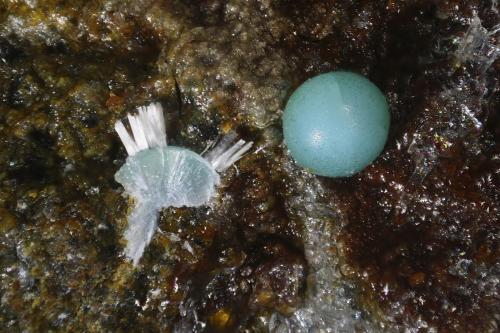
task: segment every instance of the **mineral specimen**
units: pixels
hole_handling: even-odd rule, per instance
[[[386,142],[389,128],[390,118],[386,99],[377,87],[367,79],[355,73],[338,71],[319,75],[305,82],[294,92],[287,103],[283,117],[283,128],[285,142],[293,157],[299,164],[314,173],[322,176],[337,177],[350,176],[366,167],[380,154]]]
[[[222,140],[217,146],[207,153],[206,159],[188,149],[167,145],[162,105],[156,103],[148,106],[139,108],[138,115],[134,116],[129,114],[128,119],[132,132],[133,138],[120,120],[115,124],[115,128],[121,139],[129,155],[125,163],[115,175],[115,179],[124,187],[127,193],[135,199],[135,207],[128,218],[128,227],[125,233],[127,244],[125,253],[136,266],[144,251],[145,247],[149,244],[157,226],[158,213],[162,208],[173,207],[198,207],[208,203],[215,195],[215,187],[220,183],[218,172],[222,172],[231,166],[246,152],[250,149],[253,143],[240,140],[233,144],[234,135],[230,135]]]
[[[65,1],[3,0],[0,9],[0,332],[15,332],[485,332],[498,332],[500,258],[500,165],[499,12],[496,0],[405,1],[297,0],[126,0]],[[220,133],[234,132],[255,143],[255,148],[222,176],[217,196],[208,206],[161,209],[156,230],[141,259],[139,270],[123,258],[128,202],[114,176],[128,155],[113,129],[114,123],[136,108],[155,101],[164,105],[169,144],[200,152]],[[391,124],[384,152],[362,171],[345,180],[316,177],[294,163],[283,144],[281,117],[289,95],[310,77],[341,69],[362,74],[379,87],[390,104]]]

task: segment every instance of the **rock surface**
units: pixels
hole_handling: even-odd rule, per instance
[[[271,332],[371,332],[375,331],[496,332],[499,324],[500,162],[499,16],[497,1],[307,1],[303,0],[115,1],[5,1],[0,6],[0,331],[17,332]],[[136,270],[123,257],[123,240],[128,204],[113,176],[127,156],[112,128],[115,121],[136,107],[155,101],[161,102],[167,113],[169,142],[201,152],[219,134],[233,130],[257,144],[255,150],[224,175],[218,198],[210,207],[195,209],[166,209],[160,214],[159,229]],[[388,96],[392,121],[387,148],[374,164],[350,179],[334,180],[311,176],[293,163],[282,142],[280,116],[289,94],[308,77],[340,68],[367,75]]]

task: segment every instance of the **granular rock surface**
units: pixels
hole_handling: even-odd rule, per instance
[[[0,3],[0,332],[497,332],[500,319],[500,121],[499,56],[500,16],[497,1],[394,1],[219,0],[121,1],[4,1]],[[136,268],[123,257],[124,233],[129,202],[112,176],[127,158],[112,125],[136,107],[159,101],[166,111],[169,142],[200,152],[225,132],[236,131],[243,139],[255,141],[254,149],[223,175],[217,198],[204,208],[163,209],[155,236]],[[319,73],[342,69],[361,73],[375,82],[388,98],[391,115],[390,137],[383,153],[373,164],[352,178],[330,179],[313,176],[294,164],[283,143],[280,117],[289,94],[305,80]]]

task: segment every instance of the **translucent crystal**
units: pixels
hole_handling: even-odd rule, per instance
[[[223,138],[220,143],[207,153],[206,158],[194,152],[184,148],[167,145],[163,112],[161,105],[157,103],[144,107],[140,107],[136,116],[128,114],[129,131],[123,122],[119,121],[115,124],[115,128],[129,155],[125,163],[115,175],[116,181],[122,184],[127,194],[135,199],[135,205],[128,218],[128,227],[124,234],[127,242],[125,254],[136,265],[142,256],[146,246],[150,243],[156,229],[159,212],[162,208],[171,207],[197,207],[208,203],[215,194],[220,179],[218,173],[227,169],[243,156],[251,147],[253,143],[240,140],[236,142],[236,135],[230,134]]]
[[[184,206],[195,207],[205,204],[215,194],[215,187],[219,182],[219,176],[212,166],[201,156],[185,148],[170,146],[165,146],[141,151],[133,156],[129,156],[126,162],[115,175],[115,179],[125,188],[126,192],[139,202],[148,201],[149,205],[158,209],[162,207],[180,207]]]

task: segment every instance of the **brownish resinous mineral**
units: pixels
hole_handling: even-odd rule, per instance
[[[101,1],[5,0],[0,3],[0,332],[277,332],[498,332],[500,307],[500,60],[500,10],[496,0],[399,1],[295,0],[233,0]],[[112,177],[127,158],[112,125],[138,106],[159,102],[166,111],[168,142],[201,152],[219,136],[234,130],[244,140],[255,142],[253,151],[226,172],[214,202],[202,208],[162,209],[156,233],[136,268],[123,257],[124,235],[131,203]],[[392,121],[387,145],[381,156],[369,167],[349,179],[329,179],[313,176],[294,164],[283,144],[280,116],[289,94],[309,77],[337,69],[359,72],[377,84],[389,100]]]

